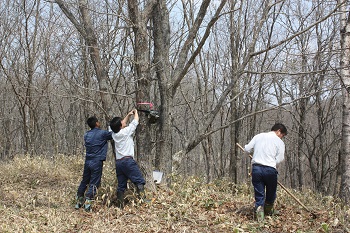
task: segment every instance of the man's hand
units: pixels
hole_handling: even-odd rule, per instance
[[[134,109],[128,113],[127,117],[132,116],[130,115],[134,115],[134,117],[138,117],[138,113],[137,109]]]
[[[133,110],[134,118],[135,120],[139,121],[139,117],[137,109],[135,109]]]
[[[131,110],[128,114],[130,117],[130,115],[134,115],[136,110],[137,109],[135,109]]]

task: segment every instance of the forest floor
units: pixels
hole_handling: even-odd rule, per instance
[[[350,207],[342,205],[339,201],[331,197],[320,196],[310,191],[299,192],[289,190],[292,194],[308,207],[312,214],[304,209],[288,194],[279,187],[276,207],[280,212],[279,216],[267,217],[264,222],[257,222],[252,211],[254,200],[250,181],[242,185],[235,185],[226,181],[217,181],[207,184],[200,179],[194,177],[183,179],[175,177],[171,188],[158,186],[156,193],[146,190],[147,196],[152,202],[145,204],[140,204],[129,195],[129,202],[123,210],[118,209],[113,203],[113,195],[115,188],[115,174],[112,160],[105,163],[101,187],[97,199],[94,203],[92,212],[86,212],[82,209],[74,210],[76,188],[80,181],[84,160],[75,156],[59,156],[54,159],[39,157],[20,156],[8,161],[3,161],[0,165],[0,232],[138,232],[283,232],[350,232]]]

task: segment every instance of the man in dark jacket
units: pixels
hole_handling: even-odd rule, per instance
[[[87,118],[87,123],[91,130],[87,131],[84,136],[84,140],[86,149],[86,154],[83,174],[81,182],[78,188],[76,199],[77,199],[77,203],[75,207],[77,210],[84,205],[84,209],[87,211],[91,211],[91,204],[99,186],[100,186],[103,166],[103,161],[107,160],[106,159],[108,146],[108,140],[112,140],[112,132],[105,130],[100,129],[100,123],[97,118],[95,116]]]

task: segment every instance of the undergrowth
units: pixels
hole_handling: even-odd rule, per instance
[[[207,185],[201,177],[173,177],[172,187],[158,186],[156,191],[145,190],[150,202],[141,204],[135,199],[131,190],[127,193],[128,203],[123,210],[118,209],[114,204],[116,180],[113,161],[105,162],[101,187],[93,205],[93,211],[88,213],[82,209],[74,210],[75,193],[80,181],[84,162],[83,158],[74,156],[56,156],[55,158],[19,156],[10,161],[5,161],[0,164],[0,212],[1,216],[0,220],[1,232],[280,232],[350,232],[349,225],[350,208],[333,197],[327,197],[308,191],[300,192],[289,190],[295,197],[307,206],[312,213],[308,212],[301,206],[285,191],[279,188],[276,207],[280,212],[279,216],[267,217],[264,222],[260,223],[255,220],[252,209],[254,202],[251,183],[236,185],[226,180],[217,180]]]

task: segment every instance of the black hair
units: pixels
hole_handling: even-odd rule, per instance
[[[287,135],[287,130],[286,126],[280,123],[276,123],[271,129],[271,131],[276,131],[280,130],[281,133],[285,135]]]
[[[110,127],[114,133],[118,133],[120,130],[122,125],[121,120],[122,122],[122,118],[120,117],[114,117],[110,122]]]
[[[96,127],[96,122],[97,124],[98,120],[95,116],[90,117],[88,118],[86,123],[87,123],[90,128],[93,129]]]

